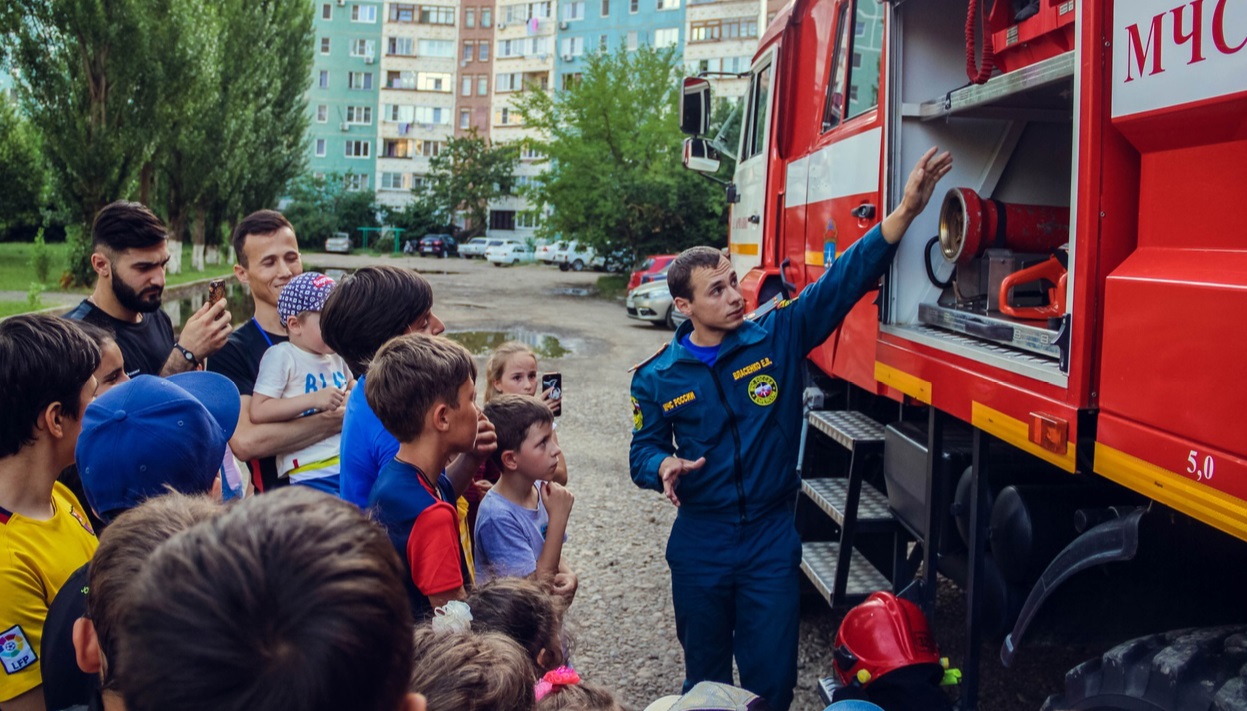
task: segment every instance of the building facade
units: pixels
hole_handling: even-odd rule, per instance
[[[659,48],[674,47],[677,56],[682,56],[685,33],[685,13],[682,0],[561,0],[560,5],[560,17],[558,39],[558,54],[556,64],[557,88],[562,89],[579,76],[586,55],[599,50],[613,52],[622,46],[632,51],[642,45]]]
[[[310,118],[308,171],[320,176],[336,173],[344,175],[351,189],[376,190],[377,119],[380,77],[378,60],[381,38],[383,3],[376,0],[324,0],[316,3],[314,59],[311,84],[307,94]]]
[[[686,10],[686,36],[684,54],[686,72],[691,75],[707,72],[720,72],[730,74],[741,74],[749,71],[767,13],[766,3],[760,0],[692,0]],[[736,98],[744,95],[748,87],[748,78],[714,77],[715,96],[726,98]]]
[[[493,93],[494,30],[496,9],[494,0],[463,0],[460,14],[459,53],[459,79],[457,92],[455,122],[455,134],[462,137],[474,128],[480,137],[489,138],[492,124],[491,106]]]

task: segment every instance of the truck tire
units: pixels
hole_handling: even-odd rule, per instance
[[[1117,646],[1098,659],[1092,659],[1070,670],[1065,677],[1065,694],[1049,697],[1042,711],[1087,710],[1160,711],[1247,711],[1247,626],[1236,626],[1181,630],[1137,638]]]

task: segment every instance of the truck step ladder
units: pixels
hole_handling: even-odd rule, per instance
[[[816,541],[803,543],[801,569],[832,608],[856,605],[873,592],[893,587],[887,577],[853,546],[858,535],[886,535],[892,538],[894,548],[899,545],[899,528],[884,495],[864,480],[868,470],[881,464],[884,441],[884,427],[861,412],[838,410],[809,410],[803,426],[798,468],[802,475],[802,494],[839,526],[838,541]],[[807,439],[813,431],[850,451],[850,462],[846,476],[836,477],[812,474],[806,465]]]

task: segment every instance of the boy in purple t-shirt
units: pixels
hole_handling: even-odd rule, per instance
[[[504,395],[491,400],[485,407],[486,416],[494,424],[498,437],[498,447],[494,455],[501,472],[500,479],[481,501],[475,530],[476,572],[478,584],[497,577],[528,577],[549,584],[570,603],[575,587],[575,577],[561,556],[573,496],[567,489],[551,481],[559,462],[560,450],[552,435],[553,419],[548,407],[534,397],[517,395]]]

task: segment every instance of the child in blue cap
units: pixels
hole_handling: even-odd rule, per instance
[[[250,418],[253,423],[285,422],[318,412],[331,411],[343,406],[347,392],[354,384],[354,379],[344,359],[325,344],[320,327],[320,315],[326,300],[336,284],[329,276],[315,272],[305,272],[289,280],[278,296],[278,314],[289,335],[289,341],[269,348],[261,360],[250,404]],[[340,434],[336,434],[278,457],[278,475],[289,479],[292,484],[306,485],[337,496],[339,492],[339,460]]]

